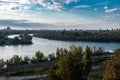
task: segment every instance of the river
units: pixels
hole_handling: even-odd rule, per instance
[[[65,48],[69,49],[70,44],[71,45],[82,46],[84,49],[87,45],[92,47],[94,46],[99,47],[103,47],[106,51],[111,50],[113,50],[117,48],[120,48],[120,43],[112,43],[114,42],[108,43],[92,42],[84,42],[68,41],[62,41],[50,40],[41,38],[37,38],[33,37],[33,44],[31,45],[16,45],[4,46],[0,46],[0,58],[7,59],[13,56],[14,55],[18,55],[23,57],[24,56],[28,56],[30,57],[34,56],[35,52],[40,50],[40,51],[44,53],[44,55],[47,55],[51,53],[55,52],[57,47],[61,48]],[[13,37],[17,35],[10,35],[12,36],[8,36],[12,38]]]

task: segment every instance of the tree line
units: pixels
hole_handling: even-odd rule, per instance
[[[120,29],[113,29],[111,30],[45,30],[38,32],[40,33],[36,33],[32,36],[36,37],[45,38],[55,40],[70,41],[83,41],[98,42],[120,42],[120,35],[119,37],[120,33]]]
[[[40,51],[35,52],[35,55],[32,57],[27,56],[23,57],[22,57],[18,55],[13,55],[10,59],[4,60],[5,59],[0,59],[0,67],[3,68],[6,64],[9,68],[9,66],[15,66],[23,64],[36,63],[38,63],[48,61],[58,60],[63,57],[64,57],[65,53],[68,53],[70,51],[65,48],[57,48],[55,53],[48,54],[48,56],[46,56]],[[104,49],[100,47],[98,48],[94,47],[93,51],[92,49],[90,50],[92,50],[91,55],[92,56],[97,56],[102,55],[102,54],[104,51]],[[74,53],[77,49],[78,52],[75,53],[79,53],[81,52],[82,53],[83,52],[83,48],[80,46],[78,47],[79,49],[78,51],[76,46],[72,45],[73,46],[70,46],[71,51],[74,51],[71,53]],[[78,54],[78,58],[80,55]]]

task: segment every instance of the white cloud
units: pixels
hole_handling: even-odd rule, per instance
[[[77,0],[65,0],[67,4],[68,4],[72,2],[77,2]]]
[[[68,4],[72,2],[77,2],[77,0],[34,0],[36,1],[32,0],[30,0],[35,2],[38,3],[44,7],[48,9],[52,9],[60,11],[64,9],[64,6],[63,8],[62,3]]]
[[[95,8],[92,10],[96,11],[99,9]]]
[[[106,13],[110,13],[120,10],[120,8],[113,8],[111,9],[106,9],[105,11]]]
[[[38,0],[38,2],[35,2],[41,5],[47,9],[51,9],[60,11],[64,8],[62,6],[59,2],[53,1],[51,3],[51,0]]]
[[[120,14],[116,14],[112,15],[102,16],[100,19],[104,21],[108,21],[115,22],[119,21],[120,17]]]
[[[64,10],[63,4],[68,4],[72,2],[77,2],[77,0],[1,0],[0,2],[0,6],[4,8],[5,9],[17,10],[18,8],[18,10],[23,9],[29,9],[33,8],[31,9],[35,8],[34,9],[37,7],[32,6],[38,4],[42,6],[40,7],[43,7],[47,9],[51,9],[61,11],[63,8]],[[12,3],[12,6],[9,7],[9,5],[11,5]]]
[[[75,8],[88,8],[92,6],[89,5],[78,5],[80,6],[75,6]]]
[[[104,10],[108,9],[108,6],[104,6]]]

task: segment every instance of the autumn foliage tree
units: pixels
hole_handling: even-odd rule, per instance
[[[114,52],[115,55],[112,59],[105,62],[105,69],[104,76],[103,80],[120,80],[120,49],[116,49]]]

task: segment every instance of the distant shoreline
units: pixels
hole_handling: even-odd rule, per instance
[[[39,38],[43,38],[51,40],[67,41],[76,41],[91,42],[106,42],[104,43],[109,42],[114,42],[119,43],[120,41],[120,36],[119,38],[120,33],[120,29],[115,29],[117,30],[47,30],[39,31],[38,33],[34,33],[33,36]]]

